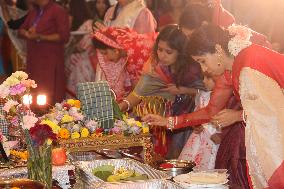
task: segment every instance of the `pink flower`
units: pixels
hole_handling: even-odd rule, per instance
[[[26,91],[26,87],[22,84],[18,84],[10,88],[10,94],[13,95],[21,94],[25,92]]]
[[[9,102],[6,102],[3,108],[4,111],[9,112],[12,107],[18,105],[19,103],[15,101],[11,100],[7,101]]]
[[[0,98],[6,98],[8,96],[10,92],[9,87],[8,87],[4,85],[0,85]]]
[[[37,85],[34,80],[28,79],[29,80],[25,80],[21,81],[21,85],[22,83],[25,87],[30,88],[31,87],[32,88],[36,88],[37,86]]]
[[[32,115],[26,115],[24,116],[23,117],[23,129],[27,129],[28,130],[35,125],[35,124],[38,120],[38,118],[37,118]]]

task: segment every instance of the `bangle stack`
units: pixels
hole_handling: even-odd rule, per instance
[[[168,129],[173,130],[175,126],[177,123],[177,118],[175,117],[170,117],[168,118],[167,127]]]
[[[129,101],[125,99],[123,99],[123,103],[124,101],[127,105],[127,107],[126,111],[128,112],[129,111],[131,106]]]

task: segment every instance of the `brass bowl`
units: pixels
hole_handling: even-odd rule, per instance
[[[0,179],[0,188],[7,189],[14,187],[17,187],[21,189],[46,189],[46,186],[42,183],[41,182],[28,179]]]
[[[169,175],[173,177],[178,176],[176,175],[184,174],[188,173],[192,171],[196,164],[194,162],[183,160],[178,160],[175,159],[171,160],[166,160],[159,162],[158,169],[165,172]],[[168,168],[161,167],[162,163],[163,164],[165,163],[170,164],[174,167]]]

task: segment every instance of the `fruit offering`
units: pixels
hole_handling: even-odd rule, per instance
[[[143,180],[147,180],[148,178],[148,176],[147,175],[138,173],[133,170],[130,170],[123,167],[121,167],[117,169],[115,169],[115,167],[111,165],[105,165],[97,167],[92,171],[95,176],[107,182],[113,182],[130,181]]]

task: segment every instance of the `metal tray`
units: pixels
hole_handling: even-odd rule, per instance
[[[131,159],[110,159],[108,160],[97,160],[89,162],[84,161],[80,161],[75,163],[76,165],[80,170],[81,179],[85,182],[90,183],[94,183],[98,182],[105,183],[104,186],[111,185],[124,185],[136,183],[137,185],[147,183],[160,181],[157,179],[165,179],[169,178],[169,176],[163,172],[155,169],[151,167],[150,166]],[[149,180],[137,181],[129,181],[121,182],[109,183],[102,180],[93,175],[92,170],[97,167],[103,165],[111,165],[115,166],[115,169],[122,167],[133,170],[142,174],[144,174],[148,175]]]

